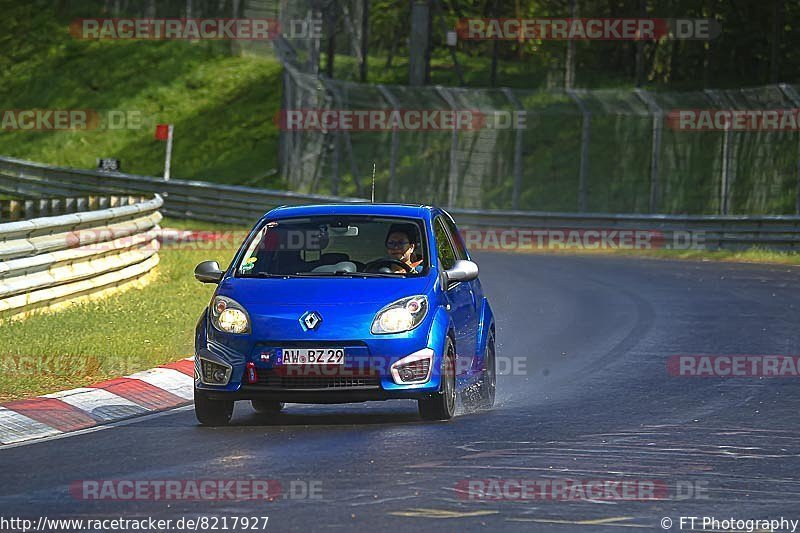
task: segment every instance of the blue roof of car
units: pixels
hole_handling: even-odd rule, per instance
[[[424,213],[428,213],[437,208],[418,204],[368,203],[360,203],[326,204],[291,206],[281,206],[270,211],[264,216],[271,218],[288,218],[327,215],[361,215],[392,216],[418,218],[425,218]]]

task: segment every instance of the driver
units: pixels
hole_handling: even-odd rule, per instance
[[[394,224],[390,228],[385,241],[385,244],[389,258],[405,263],[410,268],[409,273],[418,273],[422,271],[422,259],[415,256],[415,252],[417,245],[417,241],[416,236],[417,232],[414,226],[405,224],[403,225]],[[405,273],[406,271],[398,265],[388,265],[394,273]]]

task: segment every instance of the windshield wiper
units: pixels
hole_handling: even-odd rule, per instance
[[[293,275],[300,277],[322,277],[333,276],[356,277],[386,277],[395,278],[399,276],[398,274],[363,272],[356,272],[341,270],[331,272],[299,272]]]
[[[248,274],[239,274],[235,277],[244,278],[287,278],[298,277],[294,274],[279,274],[263,272]]]

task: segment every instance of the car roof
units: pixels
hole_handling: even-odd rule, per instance
[[[274,209],[265,214],[263,218],[289,218],[326,215],[358,215],[393,216],[415,218],[428,218],[432,212],[439,211],[436,207],[417,204],[373,203],[362,203],[322,204],[291,206],[281,206]]]

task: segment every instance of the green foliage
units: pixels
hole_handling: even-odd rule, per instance
[[[0,35],[0,109],[91,109],[106,117],[109,110],[121,111],[134,120],[124,129],[103,128],[69,131],[0,131],[0,154],[78,168],[95,168],[97,156],[120,158],[124,172],[159,176],[163,171],[165,143],[152,138],[157,123],[173,123],[176,129],[171,172],[174,177],[233,183],[247,182],[279,188],[277,178],[257,180],[276,165],[278,129],[273,120],[280,107],[281,64],[273,57],[231,56],[229,42],[200,42],[91,41],[74,39],[68,32],[68,18],[57,18],[53,12],[35,3],[17,3],[4,14],[5,30]]]
[[[800,33],[796,28],[800,15],[800,3],[783,1],[771,3],[680,0],[646,0],[646,14],[641,14],[641,0],[578,0],[578,18],[614,18],[715,19],[721,27],[721,34],[711,41],[691,40],[646,41],[643,46],[645,83],[649,86],[680,89],[714,87],[720,88],[795,81],[800,63]],[[528,74],[529,88],[539,88],[562,82],[566,41],[530,39],[523,41],[499,41],[497,45],[499,64],[498,86],[518,86],[520,71]],[[637,43],[630,41],[576,41],[576,87],[616,87],[633,85],[635,81],[635,62]],[[571,16],[570,0],[519,0],[504,2],[493,0],[441,0],[446,28],[451,29],[463,18],[566,18]],[[371,17],[370,50],[376,59],[374,68],[370,64],[370,73],[380,78],[387,74],[383,70],[384,59],[394,46],[398,68],[409,53],[407,48],[409,11],[408,2],[387,0],[372,1]],[[466,74],[467,85],[488,85],[494,41],[461,40],[457,46],[458,55]],[[440,20],[432,10],[432,83],[444,83],[441,73],[448,80],[455,77]],[[448,72],[439,72],[449,62]]]

